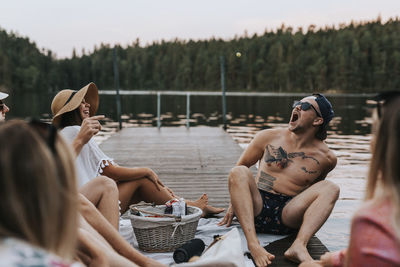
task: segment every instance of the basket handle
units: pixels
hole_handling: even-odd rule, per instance
[[[134,211],[136,211],[148,214],[163,217],[174,218],[177,222],[181,221],[181,216],[179,216],[168,214],[158,213],[144,210],[139,208],[138,206],[150,206],[153,204],[147,203],[149,204],[134,205],[130,205],[130,209]]]

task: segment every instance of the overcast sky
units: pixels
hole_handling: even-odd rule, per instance
[[[232,38],[236,35],[243,35],[246,29],[249,34],[258,33],[263,33],[265,29],[272,30],[278,28],[283,23],[296,29],[300,26],[307,28],[311,23],[320,26],[348,23],[352,20],[358,21],[374,20],[380,15],[383,21],[400,16],[400,0],[321,0],[317,1],[305,0],[282,0],[278,1],[262,0],[146,0],[70,0],[66,1],[54,0],[9,0],[1,2],[0,13],[0,27],[7,30],[16,32],[22,36],[27,36],[41,48],[49,49],[56,53],[58,58],[70,57],[74,48],[79,52],[84,48],[88,51],[92,51],[94,46],[102,43],[127,45],[139,38],[143,46],[156,40],[189,39],[207,39],[213,36],[228,39]]]

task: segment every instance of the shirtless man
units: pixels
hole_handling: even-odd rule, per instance
[[[329,216],[339,195],[339,187],[323,178],[336,166],[337,158],[323,141],[326,137],[326,129],[329,122],[333,117],[333,109],[328,100],[321,93],[303,98],[300,102],[295,102],[288,128],[263,130],[258,133],[241,156],[236,166],[231,171],[229,175],[229,189],[231,197],[231,204],[220,225],[230,225],[234,216],[237,216],[246,237],[248,246],[257,266],[267,266],[275,256],[267,252],[260,244],[255,233],[291,234],[298,231],[296,239],[288,250],[284,253],[285,257],[294,262],[301,262],[312,259],[306,248],[309,240],[320,228]],[[253,165],[259,161],[258,173],[255,178],[249,168]]]

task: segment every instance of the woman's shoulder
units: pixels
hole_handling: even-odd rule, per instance
[[[393,205],[389,199],[381,200],[374,200],[370,200],[365,202],[362,206],[356,213],[353,219],[353,227],[363,227],[367,226],[372,231],[376,231],[386,235],[391,236],[395,238],[396,234],[392,222]]]
[[[398,253],[400,249],[400,243],[398,239],[392,222],[393,204],[389,199],[375,199],[365,202],[355,215],[352,224],[349,252],[351,255],[351,260],[354,264],[350,266],[364,266],[364,263],[370,266],[400,266],[400,257]],[[385,263],[389,263],[389,265],[384,265]]]
[[[58,266],[75,267],[81,267],[82,265],[78,263],[71,262],[64,260],[57,256],[43,249],[30,244],[24,241],[18,239],[12,238],[3,238],[0,242],[0,266],[41,266],[54,267]]]
[[[80,130],[80,126],[67,126],[60,130],[60,134],[69,142],[72,142],[73,140],[78,134]]]
[[[375,220],[382,220],[386,221],[386,218],[390,217],[392,213],[392,205],[391,201],[387,199],[383,199],[379,200],[373,199],[374,200],[369,200],[364,203],[357,212],[356,211],[355,217],[368,218]]]

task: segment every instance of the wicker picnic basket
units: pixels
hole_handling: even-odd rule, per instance
[[[152,206],[151,204],[130,205],[130,213],[129,217],[140,249],[147,252],[167,252],[172,251],[194,238],[198,223],[202,213],[201,209],[196,207],[190,206],[187,207],[187,215],[181,217],[169,214],[164,214],[165,205]],[[155,217],[150,217],[135,215],[133,215],[138,212]]]

